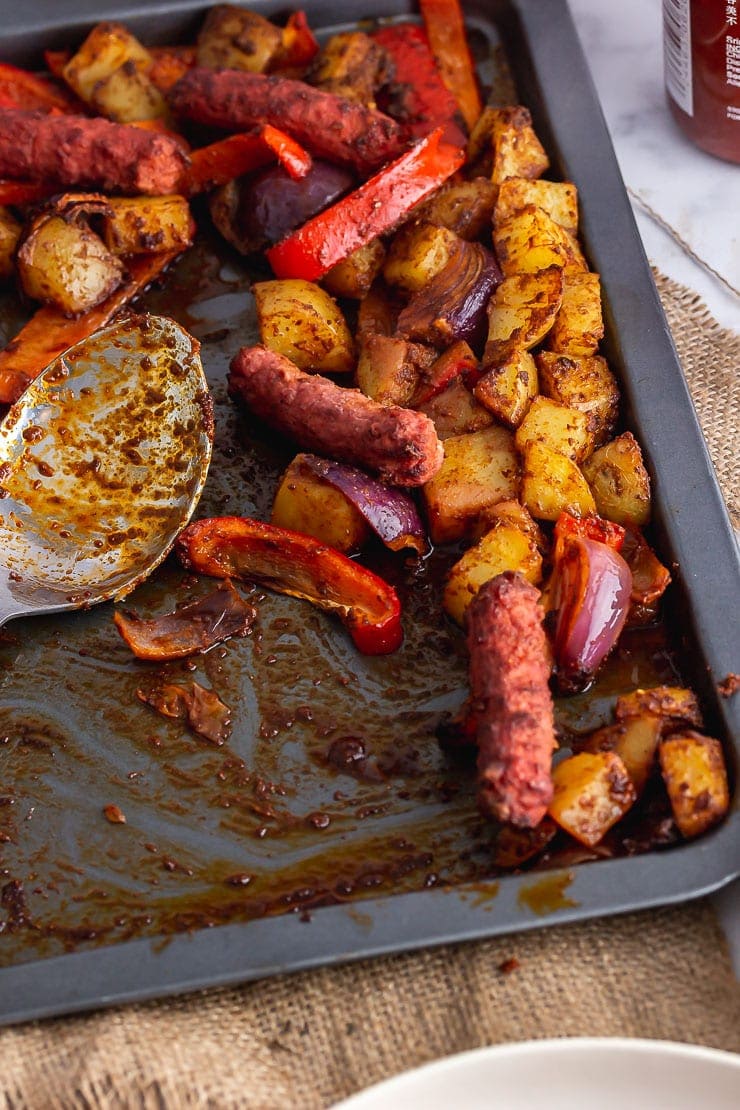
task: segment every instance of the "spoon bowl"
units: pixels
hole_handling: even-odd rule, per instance
[[[13,616],[87,607],[106,600],[123,598],[163,560],[196,507],[206,479],[212,451],[213,412],[196,340],[176,322],[164,317],[129,314],[61,354],[33,381],[0,426],[0,626]]]

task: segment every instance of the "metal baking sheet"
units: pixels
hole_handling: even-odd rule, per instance
[[[223,984],[317,965],[683,900],[719,887],[738,872],[738,812],[697,842],[632,857],[585,862],[562,857],[553,871],[491,877],[489,828],[476,814],[471,770],[445,759],[433,738],[434,725],[465,696],[465,656],[462,638],[439,614],[434,559],[421,580],[411,564],[382,566],[408,600],[407,640],[399,656],[360,658],[335,624],[307,605],[271,595],[255,597],[259,615],[254,635],[196,658],[194,677],[215,688],[235,713],[229,744],[215,749],[150,713],[134,696],[155,675],[150,665],[134,662],[112,626],[110,605],[86,613],[15,622],[0,635],[0,880],[4,928],[0,935],[0,1021],[9,1022]],[[654,534],[674,573],[672,609],[677,658],[703,697],[709,729],[724,739],[736,779],[740,714],[735,701],[718,698],[716,683],[738,667],[736,634],[727,600],[738,596],[738,562],[734,539],[643,251],[589,74],[564,0],[465,4],[476,48],[493,78],[500,44],[558,175],[579,185],[582,236],[591,267],[601,273],[608,331],[604,352],[621,375],[627,422],[643,444],[656,491]],[[241,416],[225,396],[225,372],[232,353],[255,338],[254,314],[242,261],[203,242],[177,265],[164,290],[149,294],[147,307],[175,315],[199,337],[218,410],[215,461],[199,513],[267,513],[275,478],[288,457],[282,445]],[[44,49],[72,45],[100,18],[119,18],[151,43],[191,39],[207,4],[76,2],[37,4],[29,14],[0,3],[5,17],[3,59],[33,65]],[[583,725],[601,723],[617,689],[671,679],[672,665],[657,648],[638,660],[627,649],[614,658],[593,696],[574,705]],[[129,600],[138,612],[153,613],[205,589],[170,562]],[[325,27],[369,14],[360,2],[311,5],[312,24]],[[123,809],[126,825],[109,825],[100,814],[107,803]],[[391,1],[383,12],[402,16],[413,9]],[[165,673],[182,676],[183,664],[171,664]],[[261,4],[267,15],[285,6]]]

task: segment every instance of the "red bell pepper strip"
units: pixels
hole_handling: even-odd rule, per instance
[[[461,377],[470,390],[482,376],[478,360],[467,342],[461,340],[456,342],[440,355],[428,369],[422,371],[420,381],[410,403],[410,407],[417,407],[428,402],[441,393],[457,378]]]
[[[26,110],[38,110],[49,111],[53,109],[66,113],[76,110],[72,99],[65,91],[55,88],[54,84],[49,80],[9,64],[0,63],[0,106]]]
[[[266,123],[259,131],[236,134],[192,152],[188,180],[189,193],[199,193],[223,184],[272,162],[277,159],[291,177],[297,179],[304,177],[313,165],[310,154],[291,137]]]
[[[254,581],[278,592],[307,600],[327,611],[337,614],[346,626],[358,650],[369,655],[385,654],[395,651],[401,644],[403,635],[400,617],[400,602],[393,588],[367,569],[313,537],[244,517],[217,517],[200,520],[187,526],[178,538],[176,550],[186,568],[215,577]]]
[[[0,182],[0,205],[21,206],[29,204],[34,204],[59,192],[59,187],[41,182],[32,182],[3,179]]]
[[[621,525],[603,518],[595,514],[591,514],[579,518],[564,510],[560,515],[555,525],[554,533],[553,559],[556,563],[563,551],[566,541],[572,537],[580,537],[601,542],[619,552],[624,542],[626,531]]]
[[[403,23],[384,27],[375,32],[372,38],[389,53],[394,66],[394,74],[390,103],[383,106],[404,128],[409,138],[422,138],[436,127],[442,127],[444,140],[458,146],[464,146],[466,142],[458,103],[441,78],[424,29],[418,24]]]
[[[356,190],[305,223],[298,229],[266,252],[266,256],[278,278],[302,278],[306,280],[317,280],[336,264],[377,236],[388,232],[416,205],[454,173],[464,163],[465,151],[441,142],[442,131],[438,128],[415,146],[388,165]]]
[[[308,65],[319,51],[319,45],[309,26],[305,13],[300,10],[292,13],[287,21],[282,34],[282,42],[277,61],[277,67],[281,70],[288,67],[302,68]]]
[[[117,311],[128,303],[156,278],[180,252],[170,251],[157,254],[141,254],[127,259],[128,279],[107,299],[77,318],[69,318],[57,306],[45,305],[41,307],[8,345],[0,353],[0,403],[10,404],[17,400],[30,382],[56,357],[71,346],[91,335],[109,321]]]
[[[482,112],[482,102],[466,34],[463,16],[459,0],[419,0],[420,8],[433,54],[443,81],[456,100],[470,131]]]

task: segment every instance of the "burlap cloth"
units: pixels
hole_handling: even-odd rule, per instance
[[[438,1057],[488,1044],[557,1036],[620,1036],[670,1039],[740,1051],[740,991],[733,977],[724,938],[709,902],[701,901],[679,907],[612,918],[276,978],[238,988],[206,992],[184,998],[11,1028],[0,1033],[0,1094],[6,1109],[75,1107],[248,1107],[257,1110],[325,1107],[358,1089]],[[718,327],[694,294],[657,275],[658,286],[727,499],[737,523],[737,431],[740,337]]]

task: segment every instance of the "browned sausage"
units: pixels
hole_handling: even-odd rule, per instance
[[[391,484],[406,486],[422,485],[434,475],[442,464],[443,450],[432,422],[423,414],[395,406],[387,407],[367,397],[358,390],[341,387],[321,376],[304,373],[286,358],[261,346],[241,349],[232,361],[229,379],[230,393],[242,398],[256,415],[309,450],[374,471]]]
[[[51,116],[43,113],[7,109],[0,111],[0,177],[49,182],[63,187],[81,186],[125,193],[159,195],[175,192],[188,161],[176,140],[166,135],[102,119],[68,115]]]
[[[183,76],[167,94],[175,113],[200,123],[235,131],[247,129],[259,123],[268,123],[287,132],[301,143],[313,154],[331,161],[354,166],[362,174],[367,174],[402,152],[405,145],[400,127],[394,120],[380,112],[292,79],[234,70],[217,71],[196,67]]]
[[[504,572],[484,585],[468,609],[467,634],[470,660],[471,709],[477,721],[479,803],[483,812],[520,827],[534,827],[541,821],[552,798],[551,757],[555,744],[553,704],[548,684],[551,667],[549,650],[542,623],[539,590],[516,572]]]

